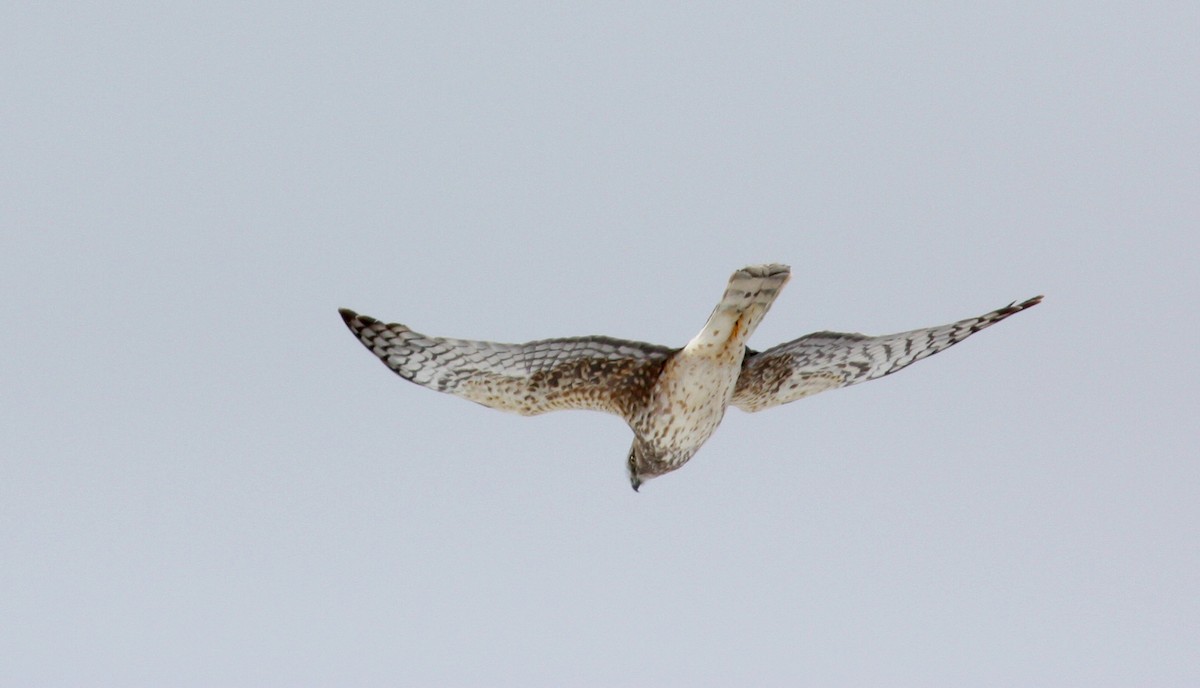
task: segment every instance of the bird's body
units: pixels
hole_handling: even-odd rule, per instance
[[[675,470],[688,461],[717,428],[731,404],[751,413],[826,390],[884,376],[957,343],[971,334],[1040,302],[1041,296],[981,316],[944,326],[880,337],[824,332],[812,334],[759,353],[748,348],[746,343],[791,275],[788,266],[771,264],[744,268],[732,274],[724,295],[700,332],[681,350],[600,336],[545,340],[515,344],[428,337],[399,324],[386,324],[346,309],[340,311],[345,322],[361,342],[402,378],[438,391],[450,393],[493,408],[529,415],[562,409],[590,409],[613,413],[625,419],[636,435],[628,457],[630,480],[636,490],[644,480]]]
[[[676,469],[692,457],[717,428],[733,396],[745,357],[747,341],[790,276],[786,265],[750,266],[734,273],[721,300],[697,335],[668,359],[645,404],[629,421],[637,439],[629,459],[635,490],[642,480]]]

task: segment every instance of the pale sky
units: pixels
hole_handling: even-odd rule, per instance
[[[1200,684],[1199,339],[1200,7],[1194,3],[947,3],[913,7],[781,4],[263,3],[127,3],[10,3],[0,10],[0,290],[0,620],[0,686],[1192,686]],[[1041,293],[1046,302],[892,377],[751,415],[735,410],[686,468],[631,491],[623,468],[631,434],[617,418],[579,411],[518,418],[414,386],[390,374],[348,334],[335,310],[343,306],[436,335],[509,341],[598,333],[679,347],[700,328],[734,268],[763,261],[791,264],[794,277],[751,342],[758,349],[820,329],[885,333],[950,322]]]

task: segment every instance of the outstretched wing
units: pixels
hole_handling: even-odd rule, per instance
[[[875,379],[898,371],[917,361],[950,347],[971,335],[1014,314],[1041,303],[1042,295],[1019,303],[1015,303],[987,314],[947,325],[876,337],[859,334],[824,332],[813,333],[762,352],[755,352],[748,349],[731,403],[744,411],[754,412],[789,402],[827,390]]]
[[[402,378],[437,391],[449,393],[495,409],[531,415],[562,409],[592,409],[629,417],[651,388],[674,349],[644,343],[599,336],[541,340],[522,344],[511,344],[432,337],[418,333],[401,324],[387,324],[343,308],[339,312],[350,330],[366,347]]]

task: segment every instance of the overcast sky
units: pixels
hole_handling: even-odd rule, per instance
[[[0,11],[0,318],[0,684],[16,686],[843,686],[1200,685],[1199,315],[1200,191],[1200,7],[1195,3],[943,3],[916,7],[721,3],[328,3],[124,3],[7,3]],[[734,269],[757,261],[790,263],[794,277],[751,342],[759,349],[819,329],[884,333],[951,322],[1044,292],[1046,302],[895,376],[751,415],[735,411],[687,467],[632,492],[623,469],[631,434],[618,418],[574,411],[521,419],[408,384],[388,372],[349,335],[335,311],[343,306],[431,334],[508,341],[597,333],[680,346],[700,328]]]

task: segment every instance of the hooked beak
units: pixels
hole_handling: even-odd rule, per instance
[[[642,483],[642,481],[638,476],[634,475],[631,478],[631,483],[632,487],[635,492],[639,492],[639,488]]]

